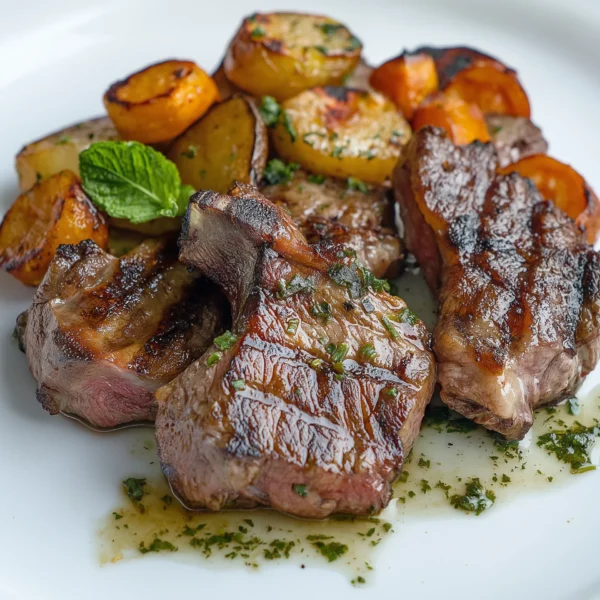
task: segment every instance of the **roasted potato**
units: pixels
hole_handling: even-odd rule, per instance
[[[360,59],[362,44],[344,25],[327,17],[293,13],[257,13],[244,20],[229,46],[224,63],[226,77],[237,86],[255,96],[271,95],[280,101],[312,87],[341,84],[345,76],[353,70]]]
[[[600,229],[600,201],[594,192],[581,175],[570,166],[546,155],[540,154],[524,158],[499,170],[503,174],[515,172],[532,180],[535,184],[543,198],[551,201],[571,218],[585,231],[588,242],[593,245],[599,237]]]
[[[484,114],[495,113],[531,118],[530,104],[527,95],[518,79],[516,72],[494,58],[473,49],[463,47],[437,48],[424,47],[416,50],[412,55],[429,55],[435,62],[440,90],[445,91],[447,95],[456,94],[467,102],[477,104]]]
[[[242,95],[237,95],[216,105],[203,117],[172,143],[167,155],[178,167],[183,183],[192,185],[196,189],[209,189],[225,194],[235,182],[257,184],[261,179],[268,155],[268,140],[266,128],[254,104]]]
[[[401,111],[407,119],[411,120],[416,110],[427,97],[437,92],[439,87],[438,77],[435,62],[432,57],[426,54],[416,54],[405,53],[384,63],[370,74],[370,82],[372,87],[389,97]]]
[[[122,139],[133,140],[148,144],[158,144],[167,142],[179,135],[207,111],[212,104],[219,99],[218,89],[212,78],[192,61],[170,60],[149,66],[111,85],[104,96],[104,104]]]
[[[25,191],[31,188],[35,183],[43,180],[63,170],[70,170],[77,174],[79,173],[79,153],[85,149],[93,142],[119,139],[119,136],[111,120],[107,117],[99,117],[70,126],[24,146],[16,158],[16,169],[18,174],[20,189]]]
[[[445,130],[454,143],[458,145],[467,144],[477,140],[484,142],[490,141],[490,136],[483,113],[476,104],[469,103],[457,96],[440,93],[428,100],[416,110],[413,116],[412,124],[415,131],[427,125],[439,127]]]
[[[287,160],[298,163],[313,172],[343,178],[354,177],[370,183],[380,184],[390,177],[402,148],[410,140],[411,128],[390,100],[375,92],[353,90],[341,87],[323,87],[306,91],[282,103],[282,116],[273,130],[272,140],[278,154]]]
[[[0,227],[0,266],[27,285],[36,285],[40,283],[59,245],[64,244],[75,244],[86,239],[92,239],[103,248],[107,248],[108,228],[105,217],[94,206],[84,192],[76,175],[70,171],[62,171],[48,179],[36,184],[27,192],[19,196],[6,214]]]
[[[242,90],[232,83],[226,76],[223,64],[222,63],[212,75],[212,77],[217,87],[221,100],[225,100],[238,93],[242,93]]]

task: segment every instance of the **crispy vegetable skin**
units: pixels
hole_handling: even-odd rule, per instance
[[[99,117],[70,126],[24,146],[16,158],[16,169],[18,174],[20,189],[25,191],[31,188],[35,183],[43,180],[63,170],[70,170],[77,174],[79,173],[79,153],[96,141],[113,140],[120,138],[111,120],[107,117]]]
[[[324,87],[306,91],[282,103],[282,117],[273,131],[272,140],[279,155],[289,161],[296,162],[314,172],[343,178],[354,177],[367,182],[380,184],[390,177],[402,148],[410,139],[411,131],[410,127],[391,101],[376,92],[353,90],[342,87]]]
[[[212,77],[217,87],[219,94],[221,100],[225,100],[236,94],[242,93],[242,90],[235,85],[227,78],[223,64],[222,63],[212,75]]]
[[[218,98],[217,86],[211,77],[192,61],[170,60],[149,66],[110,86],[104,96],[104,103],[109,115],[123,138],[148,144],[168,142],[184,131],[205,112]]]
[[[430,99],[415,111],[412,123],[415,131],[429,125],[444,129],[455,144],[461,145],[470,143],[476,140],[486,142],[490,140],[488,129],[482,112],[476,104],[466,102],[457,96],[440,93]]]
[[[370,82],[373,87],[390,98],[402,112],[407,119],[412,120],[415,111],[427,97],[437,92],[439,85],[435,62],[432,57],[426,54],[413,54],[405,53],[400,56],[389,60],[373,71],[370,78]]]
[[[270,95],[281,101],[312,87],[341,84],[345,76],[354,69],[360,58],[362,44],[344,25],[327,17],[293,13],[253,14],[244,20],[229,46],[224,63],[224,68],[228,79],[242,89],[256,96]]]
[[[108,226],[105,218],[94,206],[84,192],[76,175],[69,171],[63,171],[35,185],[32,189],[18,197],[5,216],[0,228],[0,266],[27,285],[36,285],[40,283],[59,245],[64,244],[76,244],[85,239],[91,239],[103,248],[107,248],[108,234]]]
[[[464,47],[439,48],[423,47],[415,51],[412,55],[428,55],[435,61],[440,89],[449,94],[455,94],[469,102],[477,104],[484,113],[496,113],[531,118],[530,104],[527,95],[518,79],[516,72],[494,58],[473,49]]]
[[[585,231],[589,243],[594,244],[600,234],[600,201],[594,192],[581,175],[570,166],[546,155],[540,154],[524,158],[517,162],[501,169],[500,172],[505,174],[515,172],[532,180],[535,184],[543,198],[550,200],[577,223]]]
[[[268,155],[268,140],[266,128],[254,104],[242,95],[238,95],[216,105],[201,119],[175,140],[168,152],[168,156],[178,167],[183,183],[189,184],[198,189],[209,189],[225,194],[232,186],[234,182],[257,184],[261,179]]]

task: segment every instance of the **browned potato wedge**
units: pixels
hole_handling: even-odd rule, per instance
[[[235,85],[227,78],[223,64],[222,63],[212,75],[212,77],[218,89],[221,99],[225,100],[238,93],[243,91]]]
[[[147,222],[135,224],[126,219],[110,218],[108,223],[113,227],[138,233],[145,236],[156,237],[171,233],[178,232],[181,227],[182,219],[178,217],[171,218],[167,217],[162,217]]]
[[[168,152],[168,156],[178,167],[183,183],[191,185],[196,189],[209,189],[225,194],[235,182],[257,184],[261,179],[268,155],[268,140],[266,128],[254,104],[242,95],[237,95],[216,105],[201,119],[175,140]]]
[[[304,90],[317,86],[341,84],[345,76],[354,69],[360,58],[362,44],[343,24],[324,16],[293,13],[257,13],[244,20],[229,46],[224,63],[224,68],[228,79],[242,89],[256,96],[270,95],[281,101]]]
[[[91,239],[103,248],[107,248],[108,226],[103,214],[96,209],[84,192],[76,175],[70,171],[63,171],[35,185],[32,189],[19,196],[6,214],[0,227],[0,266],[27,285],[36,285],[40,283],[59,245],[64,244],[76,244],[85,239]]]
[[[184,131],[195,121],[204,114],[213,103],[219,99],[219,94],[216,84],[210,76],[194,63],[190,61],[170,60],[149,66],[110,86],[104,96],[104,103],[108,113],[122,137],[127,140],[135,140],[146,144],[163,143],[171,140]]]
[[[31,188],[35,183],[43,180],[63,170],[70,170],[77,174],[79,173],[79,153],[85,149],[93,142],[120,139],[118,134],[111,120],[107,117],[99,117],[70,126],[24,146],[16,158],[16,169],[18,174],[20,189],[25,191]]]
[[[282,117],[273,130],[273,142],[277,153],[288,161],[295,162],[314,172],[341,178],[354,177],[367,182],[381,184],[390,177],[403,147],[411,137],[410,126],[391,101],[376,92],[336,87],[310,89],[282,103]]]

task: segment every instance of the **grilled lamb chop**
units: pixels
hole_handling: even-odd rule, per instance
[[[497,153],[499,166],[504,167],[530,155],[548,153],[548,144],[544,137],[540,128],[527,118],[498,114],[489,114],[484,117]]]
[[[210,282],[191,272],[177,261],[176,244],[153,238],[119,259],[106,253],[91,241],[60,247],[27,312],[26,325],[20,317],[21,335],[31,370],[38,383],[37,398],[51,415],[60,412],[78,419],[95,429],[110,429],[128,423],[153,420],[155,415],[154,391],[177,375],[204,352],[226,323],[226,302]]]
[[[348,189],[346,182],[327,177],[322,183],[316,183],[308,173],[298,170],[290,182],[264,186],[260,191],[269,200],[285,209],[311,243],[316,243],[323,239],[337,241],[355,250],[363,264],[367,267],[378,277],[393,277],[398,275],[402,267],[403,255],[402,243],[393,230],[394,224],[393,200],[388,189],[382,187],[370,186],[362,191],[358,189]]]
[[[439,129],[426,128],[416,133],[394,175],[396,192],[407,231],[406,245],[416,256],[432,289],[440,292],[439,319],[434,331],[434,351],[437,357],[442,399],[452,408],[479,423],[512,439],[521,439],[532,424],[534,407],[555,403],[574,394],[584,377],[595,367],[599,353],[600,257],[588,245],[574,222],[552,204],[544,202],[532,183],[516,174],[496,176],[497,158],[492,144],[475,143],[456,148]]]
[[[158,390],[157,439],[161,464],[175,494],[190,508],[210,508],[268,506],[297,516],[322,518],[334,512],[365,514],[382,509],[390,500],[391,488],[414,441],[434,387],[435,369],[426,328],[407,308],[403,301],[380,290],[383,284],[358,266],[349,252],[341,247],[310,247],[289,216],[250,186],[241,185],[227,196],[203,191],[192,197],[180,239],[180,259],[207,273],[225,291],[233,309],[233,334],[228,334],[170,384]]]

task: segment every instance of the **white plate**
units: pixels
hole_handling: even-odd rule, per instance
[[[135,443],[151,434],[139,430],[103,435],[91,433],[74,422],[46,415],[35,400],[34,385],[23,356],[10,341],[15,316],[26,307],[31,293],[3,273],[0,277],[0,471],[4,479],[0,496],[0,598],[34,599],[79,598],[90,600],[112,598],[223,597],[303,599],[332,597],[453,598],[544,598],[550,600],[600,597],[598,558],[600,472],[578,476],[559,486],[518,494],[477,518],[453,511],[405,514],[373,559],[375,570],[363,590],[350,587],[347,575],[325,567],[300,570],[296,564],[274,564],[255,572],[233,564],[217,571],[210,564],[161,554],[99,567],[97,534],[105,514],[120,503],[119,481],[139,472],[149,457],[131,453]],[[531,97],[535,120],[544,127],[554,156],[574,164],[600,191],[600,67],[600,7],[596,1],[417,0],[380,2],[317,0],[266,2],[142,1],[47,1],[3,2],[0,24],[0,195],[6,208],[17,193],[12,157],[23,143],[71,122],[102,112],[101,95],[110,82],[144,65],[166,57],[192,58],[208,69],[216,65],[241,16],[257,9],[285,8],[327,13],[348,23],[364,41],[368,58],[375,62],[416,45],[469,44],[490,52],[517,67]],[[600,381],[598,372],[586,387]]]

